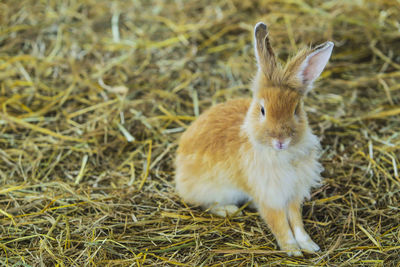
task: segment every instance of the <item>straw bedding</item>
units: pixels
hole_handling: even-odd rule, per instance
[[[254,1],[242,0],[160,1],[74,1],[17,1],[5,0],[0,6],[0,265],[17,266],[146,266],[179,265],[197,266],[304,265],[362,265],[395,266],[400,260],[399,194],[400,114],[400,2],[393,0],[363,1]],[[226,219],[215,217],[197,207],[186,206],[175,193],[173,160],[178,137],[199,114],[212,105],[237,97],[250,96],[249,88],[255,69],[251,30],[258,20],[269,24],[272,44],[283,61],[301,47],[330,40],[336,42],[332,58],[316,87],[306,100],[309,119],[314,132],[321,138],[324,151],[322,158],[324,183],[304,205],[303,214],[307,230],[323,251],[300,258],[291,258],[280,252],[272,235],[256,212],[245,208],[242,216]]]

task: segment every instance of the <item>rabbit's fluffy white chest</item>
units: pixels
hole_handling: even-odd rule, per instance
[[[317,137],[312,134],[311,131],[307,131],[305,137],[302,142],[287,150],[282,151],[278,151],[259,145],[254,146],[250,157],[246,157],[243,162],[247,172],[248,182],[250,186],[254,191],[252,196],[258,198],[256,202],[260,204],[260,201],[273,208],[279,209],[285,207],[289,201],[297,199],[301,201],[305,198],[309,197],[311,187],[318,185],[321,182],[320,173],[323,169],[321,165],[318,161],[318,156],[320,145]]]

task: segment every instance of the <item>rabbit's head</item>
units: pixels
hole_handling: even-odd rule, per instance
[[[266,145],[272,147],[277,150],[283,150],[295,145],[300,141],[308,125],[307,118],[303,106],[303,98],[312,87],[314,80],[319,77],[330,57],[334,44],[331,42],[327,42],[312,49],[308,48],[301,51],[294,57],[290,59],[284,67],[279,64],[270,44],[267,27],[264,23],[258,23],[255,27],[254,33],[255,37],[255,50],[258,66],[257,74],[254,80],[253,89],[253,100],[247,114],[244,126],[253,141],[260,145]]]

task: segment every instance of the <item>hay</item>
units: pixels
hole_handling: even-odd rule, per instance
[[[0,264],[8,266],[79,266],[83,264],[103,266],[134,266],[187,265],[191,266],[248,265],[394,265],[400,261],[399,192],[400,116],[400,12],[398,0],[366,1],[248,1],[244,0],[194,1],[55,1],[9,1],[0,2],[0,182]],[[252,47],[252,27],[258,20],[270,24],[272,43],[283,60],[301,46],[332,40],[336,43],[332,59],[315,90],[307,99],[307,109],[314,132],[321,137],[324,150],[322,161],[325,168],[323,187],[314,191],[311,201],[306,202],[303,213],[307,230],[322,249],[321,253],[292,259],[278,251],[275,240],[258,214],[245,209],[243,216],[230,219],[216,218],[197,207],[189,207],[174,194],[173,161],[177,137],[197,115],[213,104],[236,97],[248,96],[250,80],[255,70]]]

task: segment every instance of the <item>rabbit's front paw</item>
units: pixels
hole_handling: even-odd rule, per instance
[[[309,238],[310,239],[300,242],[298,242],[299,246],[305,251],[309,253],[313,253],[319,251],[320,251],[320,247],[312,240]]]
[[[315,243],[305,231],[298,228],[295,231],[295,237],[297,242],[301,249],[307,252],[312,253],[319,251],[321,251],[320,250],[319,246]]]
[[[293,243],[287,243],[287,244],[280,246],[282,247],[280,248],[286,252],[288,256],[292,256],[301,257],[303,255],[300,249],[297,244]]]

